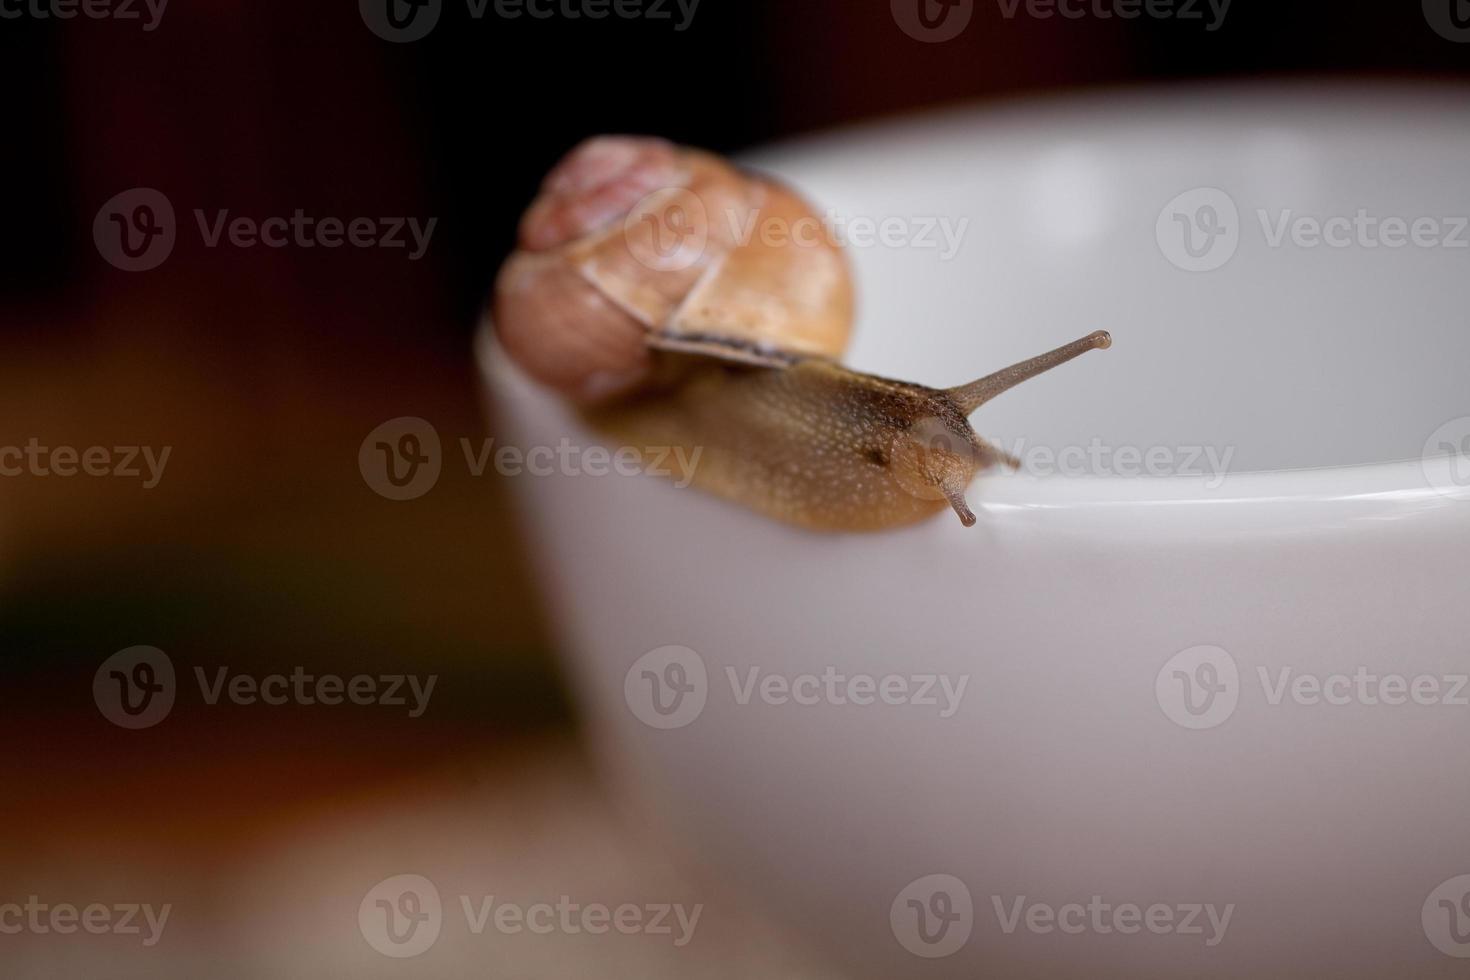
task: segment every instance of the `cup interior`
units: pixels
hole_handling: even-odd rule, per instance
[[[1230,449],[1233,472],[1353,465],[1419,458],[1437,427],[1470,413],[1464,373],[1470,362],[1470,181],[1470,105],[1461,92],[1407,87],[1387,93],[1310,87],[1287,93],[1241,87],[1166,99],[1130,97],[957,111],[780,146],[747,161],[796,185],[846,238],[859,289],[860,321],[848,362],[862,370],[938,386],[957,384],[1103,327],[1115,343],[1008,393],[974,414],[976,431],[1007,448],[1089,446]]]

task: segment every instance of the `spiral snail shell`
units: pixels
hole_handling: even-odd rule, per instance
[[[844,255],[826,238],[809,247],[781,247],[756,234],[740,243],[741,230],[778,223],[788,226],[810,218],[810,209],[792,192],[770,181],[747,175],[710,154],[677,148],[661,140],[603,137],[582,144],[554,169],[520,224],[520,247],[504,265],[497,282],[495,319],[502,345],[530,375],[580,400],[594,400],[637,385],[652,370],[654,349],[704,352],[766,364],[785,353],[839,357],[846,348],[853,316],[852,285]]]
[[[966,417],[992,396],[1087,351],[1111,345],[1102,330],[966,385],[936,389],[855,372],[840,365],[853,320],[853,290],[845,257],[803,199],[773,181],[743,172],[712,155],[651,138],[600,137],[580,145],[551,172],[520,224],[519,245],[497,277],[493,319],[503,349],[527,374],[576,401],[591,424],[635,449],[681,448],[697,459],[693,484],[781,520],[817,530],[871,530],[911,523],[951,506],[967,527],[976,521],[963,495],[976,472],[996,463],[1019,464],[976,436]],[[774,237],[750,231],[774,226],[787,232]]]

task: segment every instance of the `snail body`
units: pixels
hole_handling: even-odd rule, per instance
[[[670,359],[668,379],[635,396],[583,411],[594,425],[630,446],[677,447],[696,460],[693,484],[784,521],[819,530],[871,530],[911,523],[951,506],[966,526],[976,523],[963,494],[977,472],[997,463],[1019,464],[977,436],[966,418],[974,407],[1013,384],[1090,349],[1108,345],[1108,336],[1099,332],[1018,367],[1023,369],[955,389],[937,389],[857,372],[824,358],[798,357],[785,366],[756,367],[707,355]]]
[[[577,401],[586,420],[609,437],[645,453],[678,449],[695,461],[692,484],[783,521],[816,530],[872,530],[912,523],[950,506],[967,527],[976,522],[963,494],[978,470],[1015,460],[977,437],[967,416],[991,397],[1089,350],[1110,346],[1102,330],[966,385],[942,390],[857,372],[839,364],[852,323],[852,290],[841,251],[825,237],[741,236],[738,231],[768,222],[816,221],[799,197],[771,182],[742,174],[718,159],[657,141],[618,137],[591,141],[572,153],[552,174],[521,225],[521,249],[508,260],[497,282],[495,321],[503,346],[524,370]]]

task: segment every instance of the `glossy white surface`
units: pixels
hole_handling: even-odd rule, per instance
[[[1255,211],[1414,217],[1470,215],[1470,99],[1444,90],[1211,89],[1163,99],[1129,95],[956,113],[835,135],[760,154],[757,161],[845,215],[970,218],[955,258],[915,248],[853,248],[864,305],[853,365],[931,384],[951,384],[1103,326],[1116,343],[1004,396],[975,415],[976,429],[1008,447],[1164,448],[1176,470],[1190,447],[1232,451],[1228,469],[1188,477],[1045,474],[1045,457],[1027,457],[1033,474],[981,477],[969,492],[980,523],[966,531],[950,513],[919,527],[869,536],[812,536],[652,477],[518,477],[530,538],[598,748],[651,818],[685,839],[712,871],[742,881],[854,970],[890,977],[1461,976],[1465,963],[1438,950],[1429,933],[1459,952],[1441,884],[1470,870],[1469,706],[1445,703],[1457,675],[1470,673],[1470,460],[1420,456],[1470,434],[1470,405],[1469,248],[1269,247]],[[725,673],[775,672],[968,677],[952,717],[919,705],[739,702]],[[1109,903],[1235,906],[1221,942],[1199,934],[1005,929],[1019,896],[1057,908],[1096,896]],[[1239,248],[1214,272],[1184,272],[1167,259],[1154,230],[1166,202],[1195,186],[1224,189],[1239,209]],[[642,655],[670,644],[694,649],[708,672],[703,712],[682,728],[654,729],[628,707],[624,679]],[[906,885],[934,873],[963,881],[975,908],[969,938],[946,958],[917,958],[900,945],[889,916]],[[596,443],[553,397],[534,388],[485,348],[500,442],[523,446]],[[1358,672],[1439,679],[1439,704],[1307,703],[1288,686],[1301,674],[1327,681]],[[1184,680],[1212,676],[1171,658],[1195,647],[1216,648],[1218,697],[1183,710]]]

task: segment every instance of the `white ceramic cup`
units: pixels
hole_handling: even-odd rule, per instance
[[[982,475],[968,493],[980,522],[968,530],[950,513],[889,533],[826,536],[799,531],[661,478],[557,474],[515,478],[536,559],[598,750],[652,818],[856,970],[891,977],[1461,976],[1470,945],[1470,715],[1470,247],[1470,104],[1461,90],[1244,87],[970,109],[815,138],[752,158],[833,210],[856,267],[862,311],[850,365],[937,386],[955,384],[1103,327],[1115,344],[1032,381],[978,411],[975,429],[1023,458],[1023,473]],[[600,444],[554,396],[533,386],[482,344],[500,443],[523,447]]]

